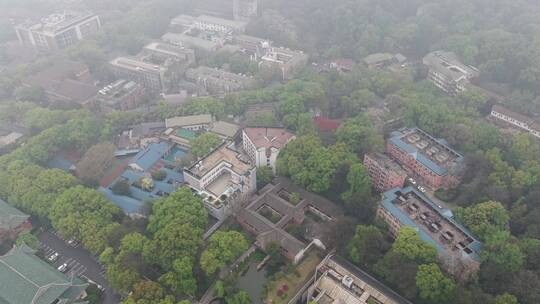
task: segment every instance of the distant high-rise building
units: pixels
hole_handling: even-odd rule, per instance
[[[50,15],[37,22],[33,21],[28,21],[22,24],[15,26],[17,36],[21,44],[32,46],[39,50],[48,51],[66,48],[81,40],[86,39],[88,36],[96,34],[101,26],[100,17],[94,14],[87,12],[65,12]]]
[[[252,18],[257,16],[259,11],[259,9],[258,0],[234,0],[233,5],[233,11],[234,19],[237,20],[242,20],[247,21]]]

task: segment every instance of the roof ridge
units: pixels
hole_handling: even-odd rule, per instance
[[[29,279],[25,276],[10,265],[7,263],[2,259],[0,259],[0,262],[7,266],[9,268],[14,272],[16,273],[27,281],[31,283],[35,286],[39,288],[41,287],[36,283]]]

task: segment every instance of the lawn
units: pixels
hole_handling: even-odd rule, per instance
[[[267,289],[268,291],[266,299],[266,303],[271,304],[284,304],[289,302],[290,300],[307,281],[312,275],[317,265],[321,262],[321,258],[316,253],[312,253],[302,261],[296,268],[296,270],[274,281],[268,282]]]

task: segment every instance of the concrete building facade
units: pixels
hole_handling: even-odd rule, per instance
[[[528,132],[537,138],[540,138],[540,124],[535,120],[524,115],[514,112],[499,105],[494,105],[490,114],[491,117],[503,122],[511,125],[521,130]]]
[[[282,128],[268,128],[245,128],[242,132],[242,146],[247,155],[248,155],[256,167],[270,167],[275,173],[276,169],[276,161],[281,149],[285,147],[288,143],[296,138],[295,135]]]
[[[259,64],[261,68],[278,68],[281,72],[282,78],[287,80],[292,78],[294,74],[306,65],[308,61],[308,55],[300,51],[292,50],[284,48],[270,48],[265,55],[261,57],[261,60]]]
[[[205,93],[214,94],[222,94],[251,88],[255,86],[255,80],[251,77],[225,71],[220,69],[202,66],[198,66],[200,67],[188,69],[186,72],[186,79],[191,82],[195,83],[201,87]]]
[[[166,90],[168,86],[165,75],[167,71],[165,67],[151,64],[137,58],[119,57],[109,62],[115,75],[119,78],[123,78],[137,82],[152,91],[159,92]]]
[[[479,72],[476,68],[464,64],[460,62],[454,53],[445,51],[434,51],[425,56],[423,60],[424,65],[429,69],[427,77],[433,84],[448,94],[454,96],[466,90],[471,80],[479,76]]]
[[[42,51],[52,51],[66,48],[97,33],[101,26],[101,22],[99,16],[89,12],[64,12],[50,15],[37,22],[28,21],[15,27],[16,34],[21,44],[31,46]]]
[[[367,169],[372,180],[373,185],[378,191],[383,192],[393,188],[404,186],[407,174],[394,160],[383,154],[378,153],[376,154],[366,154],[363,162]]]

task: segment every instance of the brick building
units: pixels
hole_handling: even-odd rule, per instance
[[[394,159],[412,176],[422,181],[427,186],[433,189],[444,188],[451,188],[458,185],[464,168],[464,157],[449,146],[445,140],[435,138],[429,134],[418,128],[404,128],[392,133],[386,145],[386,152]]]
[[[396,187],[402,187],[406,181],[407,174],[394,160],[383,154],[378,153],[376,154],[366,154],[364,158],[364,164],[368,169],[373,185],[378,191],[383,192]]]

